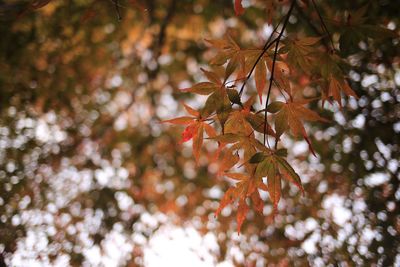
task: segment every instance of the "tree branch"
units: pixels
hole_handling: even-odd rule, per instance
[[[115,6],[116,14],[117,12],[117,17],[119,21],[122,20],[122,17],[120,12],[118,0],[113,0]]]
[[[335,47],[333,42],[332,37],[325,23],[317,6],[314,0],[311,0],[312,4],[313,4],[314,8],[316,11],[320,20],[323,30],[325,30],[325,32],[326,32],[331,43],[332,49],[333,50],[335,50]]]

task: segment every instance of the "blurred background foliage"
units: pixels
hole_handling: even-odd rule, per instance
[[[146,251],[154,234],[166,225],[193,228],[204,236],[212,237],[217,247],[208,249],[214,265],[226,263],[236,266],[354,266],[388,266],[400,264],[400,189],[399,185],[400,97],[400,53],[399,38],[380,39],[362,35],[346,42],[347,49],[341,49],[340,55],[348,60],[348,73],[351,85],[361,98],[346,100],[343,110],[329,105],[324,111],[332,123],[307,125],[319,157],[308,156],[306,143],[286,138],[290,160],[301,174],[307,194],[302,197],[295,188],[285,185],[281,203],[274,223],[269,216],[261,217],[251,212],[238,237],[232,209],[227,207],[217,221],[213,214],[229,182],[215,176],[217,168],[206,148],[198,166],[194,163],[189,144],[179,144],[181,128],[161,125],[160,120],[175,117],[183,112],[179,101],[184,100],[199,106],[200,100],[178,90],[204,78],[199,70],[214,56],[206,47],[204,39],[217,38],[228,32],[244,47],[261,46],[268,35],[267,15],[264,1],[242,1],[247,10],[241,18],[234,15],[232,1],[190,0],[126,0],[117,2],[118,9],[113,1],[59,0],[38,0],[31,2],[2,0],[0,6],[0,263],[12,266],[126,266],[146,266]],[[336,1],[318,2],[337,46],[344,33],[343,27],[335,27],[334,21],[369,3],[366,24],[380,25],[399,32],[399,5],[394,1]],[[317,14],[306,1],[298,2],[287,30],[314,36],[322,33]],[[285,12],[286,6],[277,1],[272,20],[275,24]],[[263,214],[270,215],[273,208],[267,200]]]

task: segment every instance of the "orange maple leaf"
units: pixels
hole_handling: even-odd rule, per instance
[[[276,135],[280,136],[289,128],[291,133],[296,137],[302,135],[309,145],[310,151],[315,155],[314,151],[303,124],[304,121],[318,121],[327,122],[329,121],[320,116],[315,112],[303,106],[309,102],[309,100],[298,100],[296,101],[290,101],[285,103],[278,101],[272,103],[268,106],[269,112],[273,113],[277,113],[275,120],[275,127]]]
[[[243,223],[249,210],[249,206],[246,202],[246,199],[251,199],[252,204],[257,212],[262,213],[263,209],[263,202],[259,194],[258,189],[266,191],[268,190],[266,186],[262,181],[261,177],[256,178],[254,175],[249,175],[241,173],[225,173],[225,176],[238,181],[234,187],[230,187],[226,192],[222,198],[220,202],[219,208],[216,210],[215,215],[216,217],[223,209],[223,208],[235,201],[237,199],[239,199],[239,204],[237,212],[237,229],[240,234],[240,230]]]
[[[187,125],[182,134],[182,138],[180,142],[181,144],[190,140],[193,140],[192,148],[194,157],[198,163],[200,155],[200,151],[203,143],[204,131],[205,131],[208,137],[215,137],[216,133],[214,128],[207,123],[201,116],[200,112],[196,110],[185,104],[183,104],[186,110],[191,116],[185,116],[167,120],[162,121],[162,123],[170,123],[180,125]]]

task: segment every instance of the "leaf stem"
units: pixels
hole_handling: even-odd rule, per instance
[[[274,74],[276,59],[278,51],[280,40],[286,27],[289,20],[289,18],[293,10],[296,0],[292,0],[290,7],[286,16],[281,30],[277,38],[276,38],[274,55],[272,65],[271,73],[269,81],[269,85],[266,102],[265,104],[264,127],[264,138],[263,142],[265,146],[266,141],[269,148],[270,148],[269,143],[266,136],[267,134],[268,129],[267,120],[267,112],[268,114],[267,108],[269,100],[272,87],[272,83],[274,78]]]

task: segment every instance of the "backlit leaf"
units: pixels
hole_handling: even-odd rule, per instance
[[[218,86],[214,83],[208,82],[200,82],[189,88],[180,89],[185,92],[189,92],[201,95],[208,95],[215,91],[215,90],[220,87]]]
[[[240,199],[238,208],[237,213],[237,231],[239,235],[240,231],[240,230],[243,223],[246,218],[246,216],[249,210],[249,208],[245,200],[246,199]]]
[[[230,101],[235,104],[241,105],[241,102],[240,97],[237,90],[233,89],[227,89],[228,96]]]
[[[279,101],[275,101],[275,102],[270,103],[267,108],[267,111],[271,113],[275,113],[279,111],[282,107],[284,103]]]
[[[218,216],[221,211],[228,205],[234,201],[237,196],[237,189],[233,187],[231,187],[226,191],[224,195],[220,201],[219,207],[218,208],[215,213],[215,216]]]
[[[218,75],[214,72],[208,71],[202,68],[201,69],[201,70],[205,76],[206,76],[208,80],[217,85],[222,85],[221,81]]]
[[[260,102],[262,102],[262,95],[266,87],[267,81],[267,71],[265,63],[263,60],[260,60],[256,66],[255,71],[255,81],[256,87],[258,94]]]
[[[186,111],[191,115],[195,117],[199,117],[200,113],[196,110],[192,108],[184,103],[182,103]]]
[[[250,158],[249,163],[255,164],[253,163],[258,163],[265,159],[266,155],[262,152],[258,152],[256,153]]]
[[[293,183],[304,193],[304,189],[301,183],[301,181],[300,177],[285,159],[281,157],[277,156],[274,157],[274,158],[278,164],[281,170],[283,170],[283,177],[289,180],[289,181]]]
[[[261,214],[263,214],[264,203],[260,196],[259,192],[258,190],[254,190],[256,191],[251,194],[251,199],[254,207],[256,211],[257,211]]]
[[[180,117],[168,120],[160,121],[163,123],[169,123],[181,125],[186,125],[192,122],[196,118],[185,116],[187,117]]]
[[[190,140],[195,136],[198,129],[198,125],[197,123],[193,123],[189,125],[185,128],[185,129],[182,134],[182,138],[181,142],[186,142]]]
[[[239,59],[237,55],[234,55],[229,61],[226,68],[224,80],[226,81],[232,74],[237,68],[239,65]]]
[[[281,180],[280,175],[277,171],[275,165],[272,164],[270,168],[268,169],[267,180],[269,194],[274,206],[274,213],[278,211],[277,210],[278,205],[281,195]]]
[[[212,138],[214,140],[225,143],[229,144],[230,143],[235,143],[239,141],[240,140],[240,136],[235,134],[229,133],[224,133],[226,134],[216,136]]]
[[[222,173],[228,171],[238,163],[240,159],[237,153],[234,153],[234,149],[226,149],[221,155],[220,159],[219,160],[219,166],[218,175],[222,175]],[[227,174],[224,175],[226,175],[229,177],[231,177]]]
[[[197,129],[197,133],[196,134],[193,138],[193,154],[195,158],[196,162],[199,162],[200,153],[203,142],[203,124],[200,124]]]

